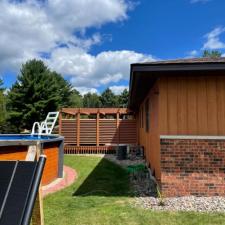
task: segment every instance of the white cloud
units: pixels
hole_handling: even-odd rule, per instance
[[[129,90],[128,89],[130,88],[128,86],[122,85],[117,85],[119,86],[115,85],[113,86],[108,87],[111,89],[113,93],[117,95],[121,94],[124,90],[125,89]]]
[[[212,0],[190,0],[190,3],[194,4],[195,3],[206,3]]]
[[[61,29],[65,31],[70,31],[76,29],[81,29],[93,26],[99,26],[105,23],[110,22],[114,22],[121,21],[127,18],[127,11],[131,5],[128,1],[122,0],[88,0],[84,1],[80,0],[47,0],[47,11],[54,24]]]
[[[0,3],[1,14],[0,12],[0,28],[1,32],[0,39],[0,70],[2,71],[9,68],[16,70],[20,67],[21,63],[31,58],[38,57],[40,52],[46,52],[51,53],[53,49],[57,49],[59,44],[75,46],[88,50],[93,44],[97,44],[101,42],[101,34],[95,34],[91,37],[86,37],[85,30],[86,28],[100,26],[106,23],[122,21],[127,19],[127,11],[130,9],[131,5],[127,0],[88,0],[84,1],[76,0],[48,0],[44,1],[34,0],[25,0],[20,2],[8,0],[2,0]],[[78,38],[77,32],[82,33]]]
[[[79,48],[71,47],[69,48],[60,48],[53,51],[51,59],[47,61],[50,67],[61,73],[69,75],[72,84],[77,87],[98,87],[102,85],[107,85],[111,83],[115,83],[121,80],[129,80],[130,63],[149,61],[153,61],[155,59],[150,55],[145,55],[131,51],[126,50],[118,51],[108,51],[102,52],[95,56],[91,55]]]
[[[225,48],[225,43],[220,40],[219,36],[223,33],[225,32],[225,27],[216,27],[216,28],[212,30],[212,31],[205,35],[205,37],[207,40],[202,49],[221,49]]]
[[[198,55],[198,51],[197,50],[193,50],[188,52],[187,53],[187,57],[185,58],[192,58],[197,56]]]
[[[23,61],[36,56],[38,52],[47,49],[51,49],[54,45],[54,43],[57,39],[57,34],[53,31],[53,27],[47,22],[45,13],[36,6],[30,3],[26,3],[14,4],[5,0],[0,2],[1,13],[0,16],[0,28],[1,32],[0,39],[0,69],[4,69],[8,67],[18,68],[18,67]]]
[[[79,0],[47,0],[43,1],[35,0],[24,0],[19,2],[10,0],[2,0],[0,3],[1,14],[0,15],[0,28],[1,32],[0,39],[0,71],[9,70],[18,71],[22,63],[29,59],[36,58],[41,58],[54,70],[70,77],[72,84],[83,94],[88,92],[97,93],[97,88],[103,85],[113,85],[122,80],[128,80],[129,76],[130,64],[136,62],[151,61],[155,59],[150,55],[146,55],[132,51],[125,50],[117,51],[104,51],[95,56],[89,53],[90,48],[94,45],[102,43],[104,36],[99,33],[95,33],[91,35],[87,35],[86,30],[89,27],[99,27],[107,23],[113,23],[123,21],[128,18],[127,12],[130,10],[132,6],[129,0],[87,0],[83,1]],[[43,58],[41,53],[45,53],[49,56],[48,60]]]
[[[195,56],[199,53],[198,52],[197,50],[193,50],[189,52],[190,55]]]
[[[75,87],[75,89],[79,91],[81,95],[84,95],[88,93],[94,93],[99,94],[97,89],[93,88],[81,87]]]
[[[10,89],[8,88],[6,88],[3,92],[4,95],[7,95],[9,93]]]

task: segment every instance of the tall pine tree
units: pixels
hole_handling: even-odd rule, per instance
[[[42,61],[33,59],[29,61],[23,65],[20,73],[16,82],[12,87],[8,95],[9,100],[8,105],[10,111],[9,118],[10,122],[15,125],[19,131],[23,129],[31,129],[33,122],[38,121],[44,120],[46,116],[49,111],[55,111],[64,106],[68,106],[70,104],[71,88],[70,84],[59,74],[51,71],[46,67]]]

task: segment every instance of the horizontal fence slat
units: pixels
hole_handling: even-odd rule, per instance
[[[112,143],[113,144],[124,143],[128,144],[132,144],[136,143],[137,139],[136,124],[136,119],[125,119],[119,120],[119,130],[117,127],[117,123],[116,119],[99,119],[99,144],[101,145],[108,144]],[[83,147],[87,148],[87,146],[81,146],[86,144],[95,146],[96,144],[97,133],[96,135],[97,129],[97,123],[96,119],[80,119],[80,145],[82,145],[78,147]],[[61,124],[61,135],[65,137],[65,145],[77,145],[77,119],[62,119]],[[83,148],[82,151],[86,151]],[[97,147],[103,147],[99,146]]]

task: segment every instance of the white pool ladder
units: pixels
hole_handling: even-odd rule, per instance
[[[32,129],[31,135],[34,135],[51,134],[52,132],[58,117],[59,113],[60,112],[49,112],[45,120],[46,121],[40,122],[42,123],[38,122],[34,122]]]

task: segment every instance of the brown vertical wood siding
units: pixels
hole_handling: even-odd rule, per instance
[[[217,114],[216,112],[217,120],[217,128],[218,134],[224,134],[225,130],[225,82],[223,77],[217,77],[216,83],[217,93],[216,97],[217,99],[216,103],[217,105]]]
[[[160,124],[159,126],[161,135],[225,135],[225,106],[224,108],[225,100],[225,77],[205,76],[191,77],[187,76],[179,77],[169,77],[171,78],[162,77],[159,81],[159,112],[160,118],[159,120]]]

